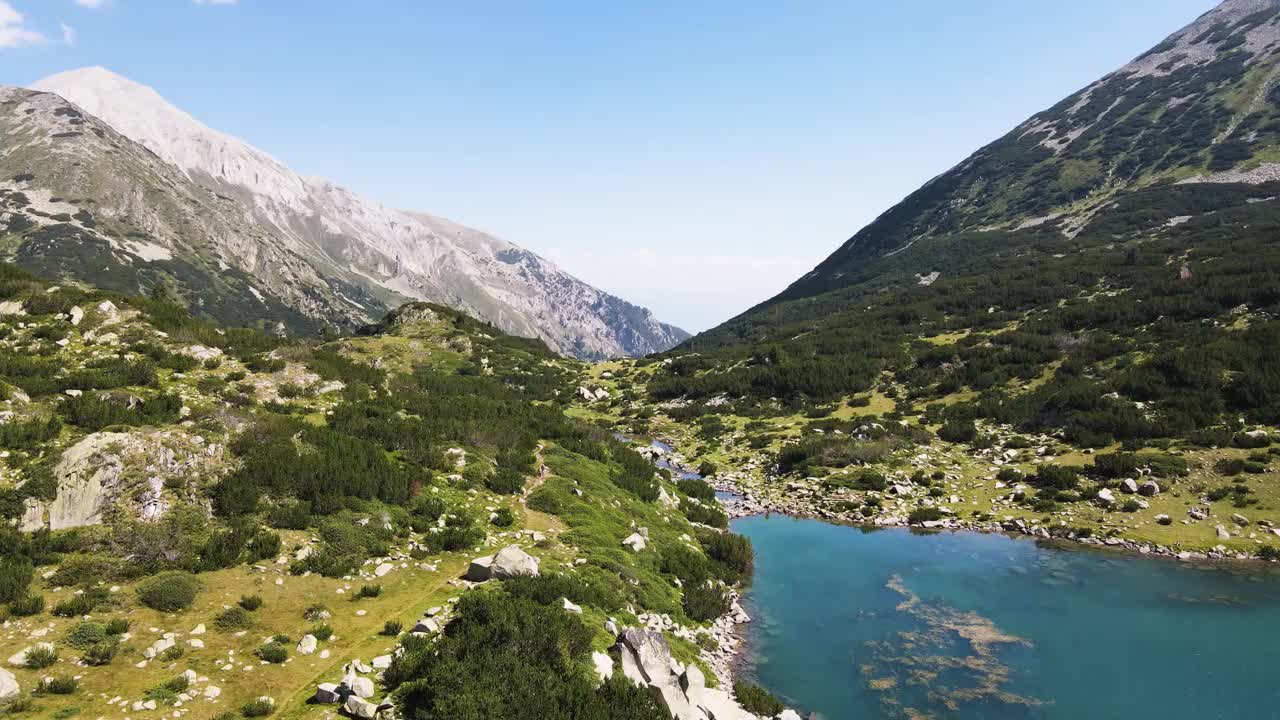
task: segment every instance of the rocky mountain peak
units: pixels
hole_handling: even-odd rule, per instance
[[[656,320],[648,310],[630,304],[574,278],[541,257],[511,243],[433,215],[391,209],[327,180],[302,177],[272,156],[236,138],[206,126],[149,87],[97,66],[59,73],[32,84],[32,89],[61,96],[139,145],[226,205],[222,208],[258,230],[262,241],[303,260],[332,288],[337,302],[313,305],[304,312],[318,321],[352,326],[377,319],[384,310],[410,300],[436,302],[481,317],[508,333],[540,338],[557,352],[590,359],[661,352],[687,337],[687,333]],[[259,289],[278,296],[290,295],[286,288],[273,286]]]

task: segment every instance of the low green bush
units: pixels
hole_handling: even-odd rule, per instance
[[[103,624],[90,621],[81,621],[72,627],[64,637],[64,642],[73,647],[80,649],[85,649],[106,640],[109,634]]]
[[[241,707],[241,715],[245,718],[256,718],[268,716],[274,712],[274,705],[268,701],[259,699],[248,702]]]
[[[785,710],[785,706],[772,694],[758,685],[750,683],[735,682],[733,689],[734,696],[742,707],[749,712],[762,717],[774,717]]]
[[[224,610],[217,615],[213,622],[215,628],[224,632],[234,632],[244,630],[250,627],[253,622],[250,612],[244,608],[237,605]]]
[[[101,666],[110,664],[117,654],[119,650],[119,640],[113,637],[88,647],[83,653],[81,657],[81,661],[90,666]]]
[[[69,676],[58,676],[49,678],[40,683],[34,693],[38,695],[43,694],[66,695],[74,694],[79,688],[79,682],[76,678]]]
[[[27,651],[25,657],[25,666],[29,669],[42,669],[50,666],[57,662],[58,658],[56,650],[44,645],[37,645]]]
[[[24,617],[37,615],[44,610],[45,602],[43,595],[32,593],[28,594],[17,598],[11,601],[8,607],[12,615],[16,617]]]
[[[136,590],[140,602],[147,607],[164,612],[177,612],[190,607],[198,593],[199,583],[194,575],[180,571],[167,571],[158,574],[139,583]]]
[[[682,602],[685,613],[690,619],[701,622],[714,619],[728,612],[731,604],[731,597],[727,590],[715,584],[704,583],[685,588]]]
[[[502,528],[511,527],[515,521],[515,516],[509,508],[501,507],[494,514],[491,523],[496,526]]]
[[[288,657],[288,651],[282,644],[273,641],[262,646],[256,650],[254,654],[260,659],[266,662],[274,664],[280,664],[285,662]]]

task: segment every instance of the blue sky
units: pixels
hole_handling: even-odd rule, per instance
[[[856,2],[669,1],[448,3],[428,1],[174,0],[0,0],[0,83],[21,85],[75,66],[101,65],[149,86],[209,125],[241,137],[305,174],[324,176],[392,206],[429,211],[494,233],[545,255],[587,281],[652,308],[661,318],[693,330],[706,329],[780,290],[898,199],[1032,114],[1127,61],[1213,6],[1212,0],[1023,0]]]

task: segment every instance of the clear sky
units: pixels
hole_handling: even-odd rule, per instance
[[[1214,5],[1213,0],[900,0],[893,2],[724,0],[442,2],[428,0],[0,0],[0,83],[26,84],[58,71],[98,64],[150,86],[200,120],[261,147],[303,174],[325,176],[392,206],[429,211],[491,232],[547,256],[584,280],[652,308],[661,318],[695,331],[710,327],[780,290],[898,199],[1031,115],[1129,60]]]

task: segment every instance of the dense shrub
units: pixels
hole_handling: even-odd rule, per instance
[[[82,650],[108,639],[108,634],[106,627],[100,623],[89,621],[82,621],[71,627],[63,638],[68,645]]]
[[[248,610],[240,606],[232,606],[219,613],[215,618],[213,623],[215,628],[224,632],[232,632],[248,629],[252,624],[253,620]]]
[[[924,522],[928,522],[941,520],[944,516],[940,509],[933,507],[922,507],[911,510],[907,517],[910,524],[919,524]]]
[[[140,602],[146,606],[164,612],[176,612],[188,608],[194,601],[199,588],[199,583],[195,576],[182,571],[166,571],[142,581],[137,586],[136,591]]]
[[[258,648],[254,653],[258,658],[268,663],[277,664],[283,663],[288,657],[288,651],[282,644],[273,641]]]
[[[735,682],[733,688],[734,697],[745,710],[761,717],[773,717],[783,712],[785,706],[774,696],[766,690],[758,685],[741,682]]]
[[[721,577],[731,583],[750,579],[754,565],[754,551],[748,538],[744,536],[731,533],[711,533],[700,537],[707,556],[722,568]]]
[[[243,704],[240,709],[241,715],[245,718],[256,718],[270,716],[275,710],[274,704],[267,700],[260,699],[256,699]]]
[[[101,666],[110,664],[118,652],[120,647],[118,638],[110,638],[86,648],[82,654],[81,659],[86,665],[93,666]]]
[[[686,615],[691,619],[699,622],[712,620],[728,612],[731,604],[731,596],[725,588],[713,583],[704,583],[684,588],[682,603]]]
[[[9,604],[9,610],[11,614],[17,617],[22,617],[35,615],[40,613],[45,608],[45,601],[42,595],[35,593],[31,593],[14,599]]]
[[[509,508],[501,507],[496,510],[491,520],[492,524],[497,527],[504,528],[511,527],[515,521],[515,516]]]
[[[606,611],[617,611],[624,605],[623,594],[614,580],[584,568],[578,574],[548,573],[537,576],[521,576],[503,580],[503,587],[511,596],[530,599],[542,605],[557,605],[563,597],[579,605],[590,605]]]
[[[238,602],[239,607],[251,612],[258,610],[263,604],[263,600],[260,595],[253,594],[255,595],[242,595]]]
[[[29,669],[42,669],[50,666],[57,662],[58,658],[56,651],[50,647],[45,645],[36,645],[26,651],[25,660],[25,666]]]
[[[44,679],[37,687],[35,691],[37,695],[45,694],[64,695],[74,694],[79,688],[79,682],[76,678],[69,676],[58,676]]]
[[[669,717],[644,690],[634,687],[619,674],[601,685],[581,670],[589,660],[593,632],[580,618],[553,605],[542,605],[526,597],[511,597],[499,592],[466,593],[456,607],[456,615],[437,642],[423,642],[410,638],[403,643],[404,652],[396,657],[383,679],[405,716],[426,720],[452,718],[507,718],[511,720],[541,720],[549,717],[570,720],[664,720]]]
[[[30,559],[25,557],[9,555],[0,557],[0,603],[10,602],[27,596],[27,589],[31,581],[34,569]]]
[[[690,478],[677,480],[677,486],[680,491],[690,497],[709,502],[715,500],[715,490],[707,483],[701,480]]]

